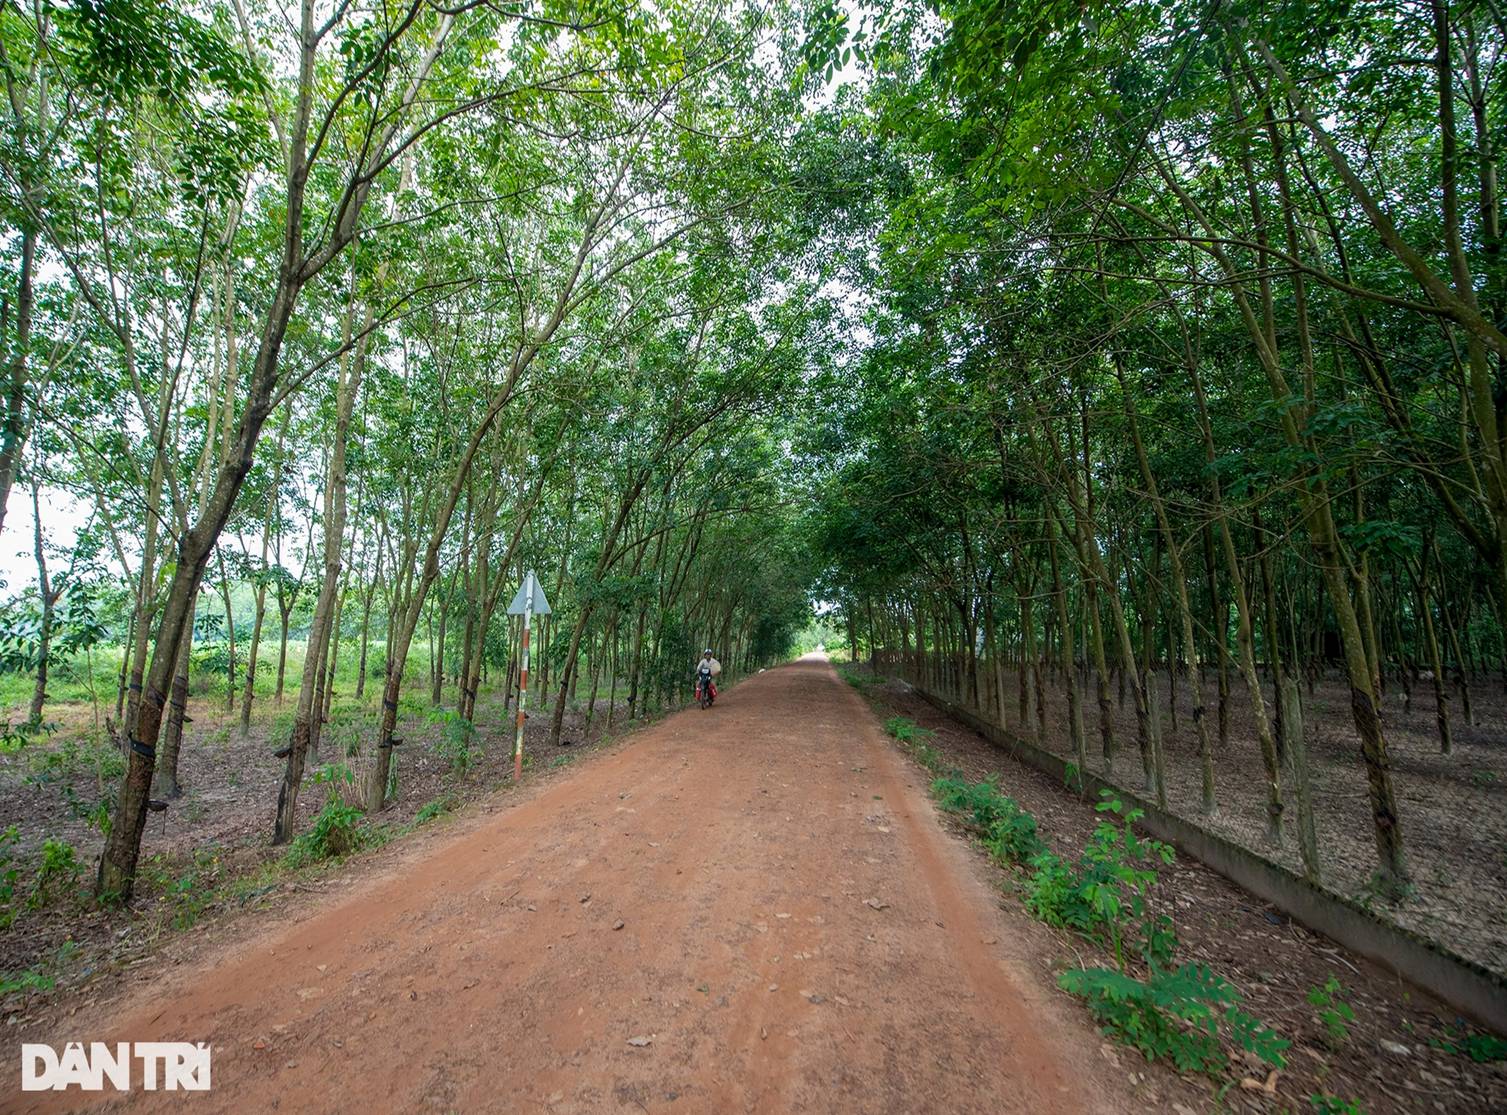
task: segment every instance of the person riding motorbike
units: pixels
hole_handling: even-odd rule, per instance
[[[702,699],[703,689],[706,693],[708,705],[715,699],[717,690],[713,679],[721,672],[720,663],[714,658],[712,648],[706,648],[701,659],[697,664],[695,670],[696,684],[695,695],[698,700]]]

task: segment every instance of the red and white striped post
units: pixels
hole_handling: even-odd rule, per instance
[[[536,610],[541,614],[549,614],[551,610],[534,573],[531,569],[526,575],[523,583],[507,613],[523,616],[522,625],[520,659],[520,682],[516,721],[514,756],[514,782],[520,781],[522,770],[525,720],[530,651],[530,638],[531,620]]]
[[[521,652],[520,685],[516,717],[516,729],[514,753],[514,781],[521,779],[526,702],[529,666],[530,624],[532,616],[531,600],[524,614],[521,641]]]

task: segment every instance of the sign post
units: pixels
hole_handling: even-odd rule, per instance
[[[521,586],[507,610],[508,615],[522,615],[519,693],[516,720],[516,729],[514,753],[514,781],[521,779],[523,754],[526,699],[529,665],[530,631],[532,618],[535,614],[547,615],[552,612],[534,571],[528,570]]]

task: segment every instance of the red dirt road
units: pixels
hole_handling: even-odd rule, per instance
[[[99,1030],[54,1035],[51,1040],[193,1040],[213,1043],[213,1090],[208,1094],[135,1093],[112,1103],[145,1110],[190,1102],[196,1111],[887,1112],[1062,1112],[1126,1110],[1134,1100],[1103,1069],[1098,1037],[1079,1008],[1050,990],[967,848],[940,829],[917,773],[892,750],[865,704],[823,661],[810,659],[751,678],[723,695],[711,711],[688,710],[638,734],[628,746],[588,764],[288,928],[252,941],[139,997]],[[12,1092],[5,1108],[75,1110],[82,1097]]]

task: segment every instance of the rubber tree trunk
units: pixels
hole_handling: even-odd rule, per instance
[[[1452,736],[1449,711],[1449,700],[1442,656],[1434,622],[1425,571],[1418,581],[1418,607],[1424,630],[1424,641],[1429,657],[1435,703],[1435,716],[1441,754],[1452,753]]]
[[[1207,721],[1201,668],[1189,594],[1187,573],[1140,431],[1137,409],[1129,393],[1124,391],[1124,405],[1140,469],[1169,561],[1180,626],[1181,639],[1188,670],[1193,703],[1192,716],[1198,741],[1201,783],[1201,807],[1204,813],[1213,814],[1217,807],[1212,749]],[[1176,666],[1173,655],[1169,653],[1168,671],[1175,674]]]
[[[36,677],[27,720],[28,726],[34,729],[41,727],[43,720],[43,708],[46,697],[54,609],[59,593],[53,590],[46,561],[40,504],[40,481],[34,476],[31,483],[34,553],[37,570],[39,602],[40,607]],[[3,516],[3,503],[0,503],[0,516]],[[24,281],[29,283],[29,275]]]
[[[2,530],[9,498],[19,466],[27,434],[26,392],[34,307],[34,275],[38,234],[34,228],[22,229],[17,277],[16,319],[11,348],[12,356],[7,365],[3,422],[0,426],[0,530]]]
[[[1283,733],[1287,741],[1286,756],[1297,809],[1299,846],[1305,877],[1317,885],[1321,879],[1321,869],[1318,856],[1315,820],[1311,797],[1311,788],[1304,730],[1300,687],[1295,679],[1284,676],[1281,680],[1283,691],[1280,707],[1284,718]]]
[[[187,715],[188,676],[192,647],[196,597],[188,610],[184,622],[185,628],[180,642],[176,668],[173,675],[169,706],[161,740],[161,751],[152,784],[153,790],[159,798],[176,799],[182,795],[182,787],[178,777],[178,766],[185,724],[191,722]]]
[[[337,605],[346,512],[346,452],[351,418],[365,365],[367,337],[374,314],[370,307],[365,313],[366,327],[350,361],[341,365],[337,388],[336,416],[325,496],[324,570],[307,644],[292,736],[280,787],[272,837],[273,845],[287,844],[295,832],[298,799],[306,759],[315,731],[315,723],[325,709],[320,688]],[[353,303],[346,314],[346,335],[348,340],[354,312]]]
[[[258,587],[255,599],[253,627],[248,646],[239,722],[240,734],[243,738],[248,734],[255,695],[255,684],[258,658],[266,611],[266,598],[265,585]]]
[[[1067,693],[1070,738],[1080,773],[1087,770],[1086,736],[1081,699],[1074,662],[1073,624],[1069,615],[1066,590],[1062,578],[1053,518],[1048,515],[1046,526],[1047,532],[1046,545],[1048,552],[1053,588],[1053,600],[1057,615],[1059,632],[1062,670]]]

